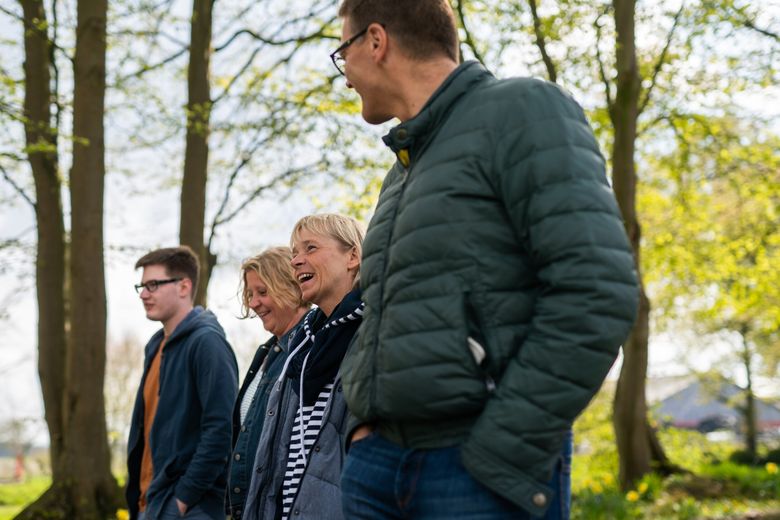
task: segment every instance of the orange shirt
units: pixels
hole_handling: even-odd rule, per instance
[[[143,390],[144,404],[144,448],[141,462],[140,477],[140,490],[139,507],[140,511],[145,511],[146,505],[146,492],[152,481],[154,474],[153,464],[149,440],[150,434],[157,408],[159,396],[160,367],[163,349],[167,338],[164,337],[150,365],[145,381]]]

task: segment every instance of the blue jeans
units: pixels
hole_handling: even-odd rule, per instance
[[[374,433],[352,446],[345,461],[341,485],[344,515],[348,519],[405,519],[409,518],[429,520],[467,519],[472,520],[531,520],[535,518],[515,504],[495,493],[474,479],[461,464],[459,447],[425,450],[404,449]],[[569,434],[549,486],[556,492],[554,498],[545,516],[544,520],[565,520],[569,519],[572,438]]]

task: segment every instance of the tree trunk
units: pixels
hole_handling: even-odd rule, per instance
[[[110,460],[105,419],[104,380],[106,357],[106,300],[103,253],[104,143],[104,112],[107,0],[78,0],[77,35],[74,66],[73,163],[70,178],[70,188],[72,212],[70,273],[71,327],[66,365],[67,381],[67,406],[65,410],[65,440],[64,461],[68,469],[70,493],[75,516],[80,519],[103,519],[114,512],[118,504],[118,487],[110,472]]]
[[[107,0],[78,0],[76,49],[74,65],[74,147],[70,186],[72,212],[71,243],[75,254],[67,255],[56,150],[56,129],[50,128],[51,100],[49,67],[53,66],[53,57],[46,33],[46,14],[41,0],[24,0],[26,93],[25,105],[28,152],[36,186],[38,238],[37,274],[39,317],[39,369],[51,441],[53,482],[48,491],[16,517],[30,519],[67,519],[102,520],[113,515],[121,500],[119,489],[111,474],[104,411],[103,386],[105,364],[106,308],[103,266],[103,193],[104,161],[103,129]],[[65,283],[68,264],[71,283]],[[65,319],[72,310],[72,321]]]
[[[747,453],[752,457],[753,462],[758,461],[757,447],[758,449],[757,434],[757,420],[756,413],[755,396],[753,392],[752,355],[746,335],[748,330],[744,326],[741,332],[742,348],[742,358],[746,373],[746,382],[744,412],[745,430],[745,445]]]
[[[212,0],[193,0],[193,10],[191,22],[190,60],[188,70],[188,91],[186,145],[181,197],[180,226],[180,242],[191,247],[200,258],[201,270],[195,301],[196,304],[205,306],[207,299],[207,289],[213,264],[215,260],[204,244],[205,213],[208,158],[208,141],[211,107],[209,77],[209,68],[211,49],[212,21]]]
[[[41,0],[22,0],[25,34],[25,100],[24,104],[27,153],[35,184],[37,237],[36,277],[38,312],[38,368],[45,409],[45,417],[50,437],[50,456],[53,480],[60,480],[62,473],[60,461],[63,441],[62,419],[65,379],[63,370],[66,348],[65,269],[65,236],[60,183],[58,172],[57,129],[51,127],[51,89],[50,85],[51,49],[47,35],[45,10]]]
[[[645,292],[641,271],[640,252],[641,230],[636,211],[637,174],[634,161],[641,82],[637,63],[635,41],[635,0],[613,0],[617,38],[616,45],[617,82],[615,100],[609,108],[610,116],[614,129],[614,139],[611,156],[614,189],[633,251],[640,284],[640,304],[636,324],[623,348],[623,362],[614,399],[613,419],[619,456],[619,480],[624,489],[632,488],[641,477],[653,469],[653,461],[662,466],[668,466],[668,460],[648,423],[645,384],[647,375],[650,303]]]

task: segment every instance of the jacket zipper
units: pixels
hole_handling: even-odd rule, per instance
[[[313,444],[312,445],[312,451],[317,446],[322,432],[330,418],[333,402],[335,399],[335,395],[338,390],[338,385],[340,382],[340,377],[337,376],[337,378],[334,383],[328,402],[323,413],[323,417],[320,428]],[[295,505],[303,483],[303,477],[305,476],[308,469],[310,458],[308,457],[304,468],[304,472],[297,488],[291,504],[291,512],[295,511]],[[305,432],[302,432],[302,437],[303,435]]]

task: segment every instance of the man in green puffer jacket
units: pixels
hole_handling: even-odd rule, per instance
[[[361,98],[363,119],[375,125],[395,117],[401,121],[383,140],[398,158],[384,182],[364,243],[361,279],[366,308],[363,323],[342,367],[345,396],[355,420],[347,434],[351,441],[342,479],[343,504],[347,518],[494,518],[567,517],[561,461],[573,421],[598,391],[634,321],[638,300],[634,262],[599,149],[581,108],[558,86],[532,78],[497,79],[476,62],[458,63],[457,30],[447,0],[344,0],[339,13],[343,20],[342,43],[331,58]]]

